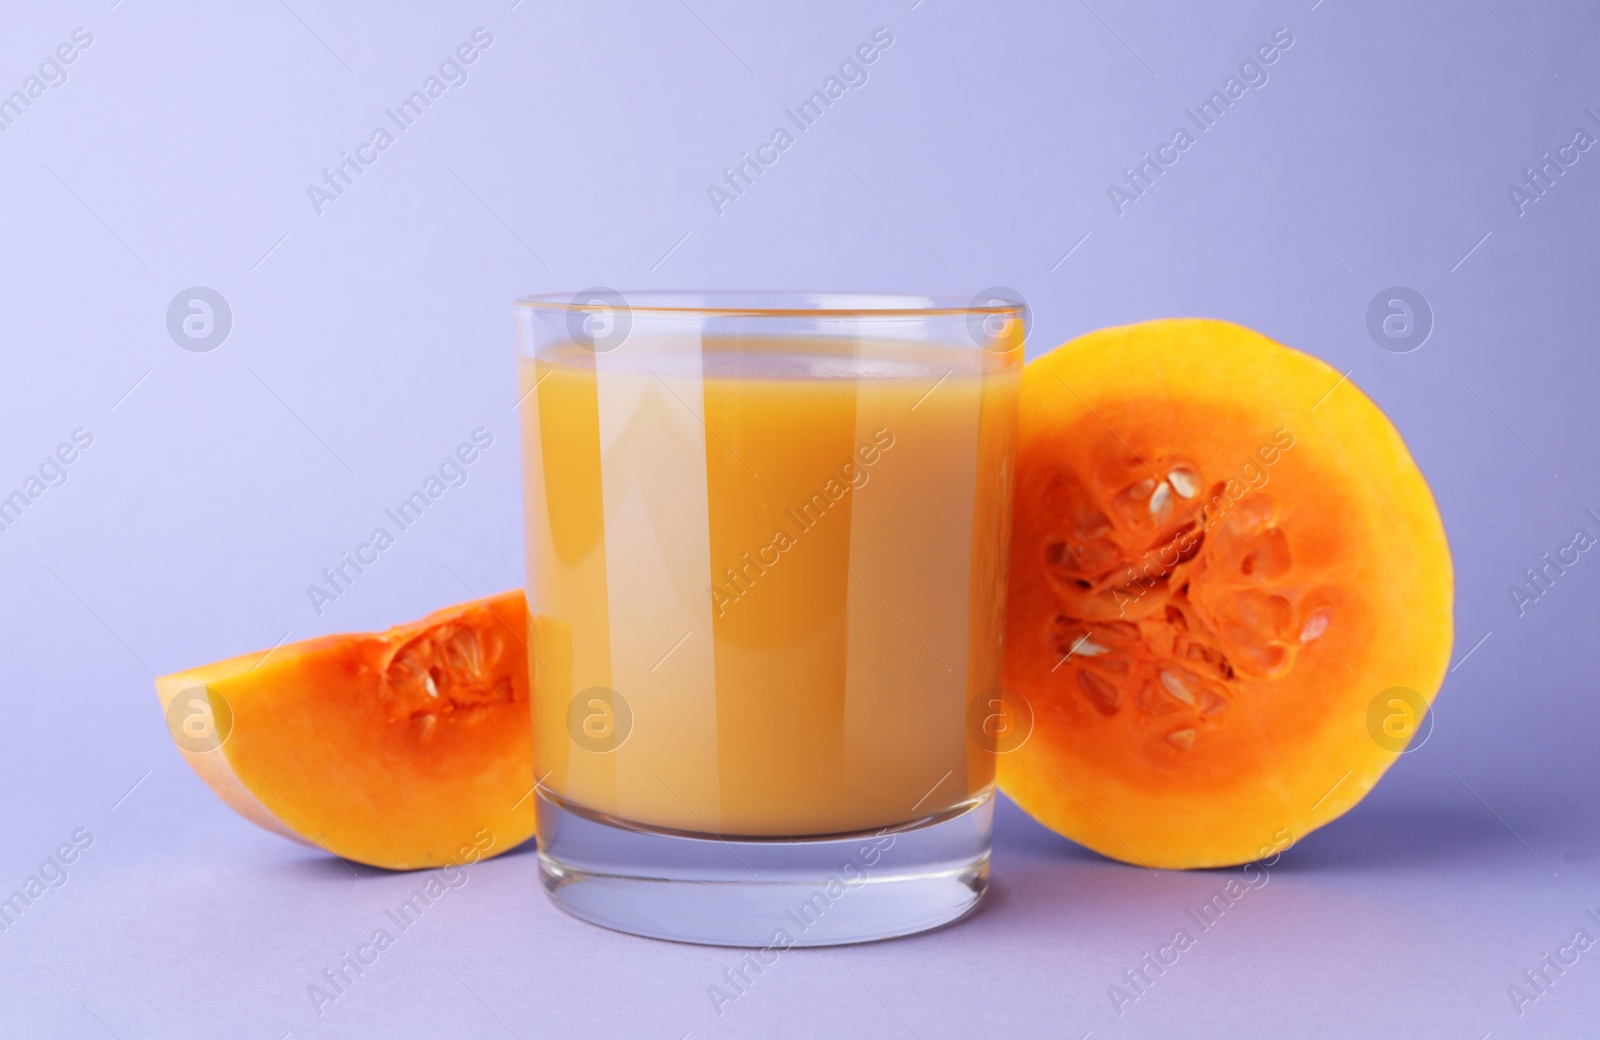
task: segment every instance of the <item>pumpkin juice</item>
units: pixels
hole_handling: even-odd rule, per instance
[[[813,836],[883,828],[963,808],[993,788],[993,755],[968,735],[969,704],[999,684],[1004,565],[1018,364],[1006,356],[899,343],[807,341],[799,354],[777,341],[708,338],[670,364],[581,349],[518,361],[527,513],[535,771],[546,794],[569,809],[657,829],[724,836]]]

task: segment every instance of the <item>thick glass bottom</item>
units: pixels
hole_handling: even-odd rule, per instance
[[[610,929],[656,938],[702,944],[779,949],[864,942],[921,932],[956,920],[975,909],[987,886],[994,793],[935,817],[880,831],[810,839],[720,839],[641,829],[552,799],[538,791],[539,859],[543,886],[556,905],[578,918]]]

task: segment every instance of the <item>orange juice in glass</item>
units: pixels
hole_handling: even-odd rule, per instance
[[[564,909],[602,925],[658,937],[734,945],[817,945],[880,938],[934,927],[970,911],[986,885],[994,768],[987,709],[998,687],[1017,383],[1022,359],[1022,305],[1003,300],[975,304],[897,296],[592,292],[519,301],[517,316],[540,859],[545,888]]]

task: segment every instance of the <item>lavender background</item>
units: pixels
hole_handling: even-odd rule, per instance
[[[78,827],[94,844],[0,939],[0,1037],[869,1036],[1567,1037],[1600,1031],[1600,947],[1586,953],[1519,1017],[1506,989],[1582,927],[1599,939],[1596,677],[1600,558],[1587,553],[1520,616],[1506,590],[1600,513],[1595,401],[1600,150],[1589,151],[1521,214],[1507,189],[1581,127],[1600,136],[1599,14],[1580,0],[963,3],[947,0],[740,4],[726,0],[393,4],[266,0],[239,3],[9,3],[0,14],[0,94],[9,94],[81,26],[94,41],[0,136],[0,492],[18,488],[80,426],[94,442],[0,539],[0,623],[7,663],[0,745],[0,892],[9,892]],[[597,285],[856,288],[971,293],[998,283],[1021,291],[1036,312],[1031,353],[1093,327],[1167,315],[1211,315],[1245,323],[1345,369],[1397,422],[1438,496],[1457,560],[1457,647],[1431,735],[1349,816],[1305,840],[1120,1017],[1106,991],[1228,879],[1229,872],[1152,873],[1100,860],[1002,806],[990,900],[975,918],[939,933],[861,948],[789,952],[719,1017],[707,995],[737,953],[632,939],[575,923],[546,904],[527,851],[480,865],[319,1017],[306,988],[373,931],[419,879],[345,867],[249,826],[216,801],[170,745],[151,687],[154,674],[319,633],[378,627],[523,581],[509,302],[517,294]],[[478,425],[497,439],[469,476],[319,618],[304,591]],[[719,217],[705,190],[881,26],[895,40],[852,89]],[[319,216],[306,191],[479,26],[494,36],[468,73]],[[1119,217],[1106,192],[1282,26],[1295,41],[1231,110]],[[214,288],[232,307],[231,334],[209,353],[180,349],[165,322],[169,301],[191,285]],[[1368,334],[1368,302],[1397,284],[1423,294],[1435,319],[1421,348],[1396,354]]]

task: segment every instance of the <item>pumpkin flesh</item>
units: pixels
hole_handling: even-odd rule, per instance
[[[383,633],[329,636],[158,678],[156,687],[183,755],[221,798],[249,820],[286,837],[327,850],[345,859],[392,869],[411,869],[472,861],[516,847],[534,831],[531,740],[524,596],[518,591],[448,608]],[[184,732],[200,717],[217,728],[215,738],[198,744]]]

